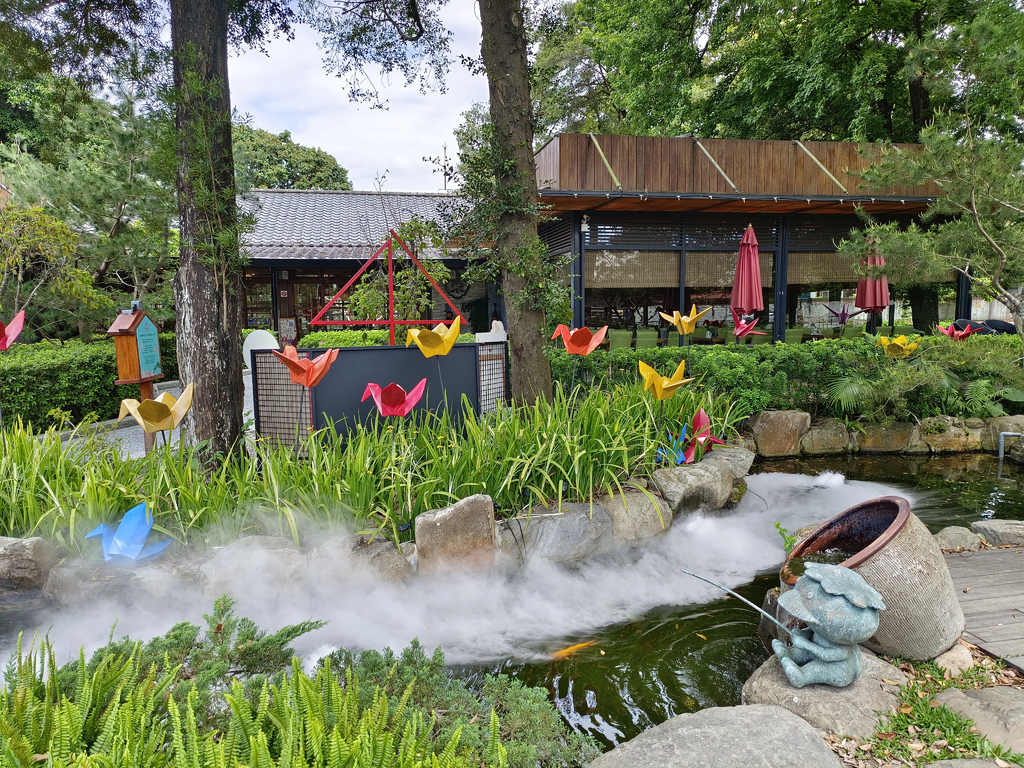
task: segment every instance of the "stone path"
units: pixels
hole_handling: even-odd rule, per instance
[[[1024,548],[1009,548],[947,554],[945,559],[953,579],[959,601],[966,619],[965,639],[977,645],[988,654],[1000,658],[1020,671],[1024,672]]]

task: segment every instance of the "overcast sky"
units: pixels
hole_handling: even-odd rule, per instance
[[[425,192],[441,190],[444,180],[423,157],[440,155],[446,142],[450,156],[457,150],[453,132],[462,120],[461,115],[475,103],[487,101],[486,78],[472,75],[457,60],[458,54],[479,57],[480,31],[476,2],[453,0],[442,14],[454,36],[452,42],[453,63],[447,79],[448,92],[421,94],[415,86],[407,88],[398,83],[380,85],[382,97],[387,100],[388,110],[372,109],[368,104],[349,102],[345,81],[324,72],[316,33],[298,28],[294,41],[275,40],[268,48],[269,56],[253,50],[232,58],[228,67],[233,107],[241,113],[250,115],[254,126],[278,133],[288,129],[297,143],[320,148],[332,154],[347,171],[355,190],[376,190],[378,178],[386,177],[383,189],[390,191]]]

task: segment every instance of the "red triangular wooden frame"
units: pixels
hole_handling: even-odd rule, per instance
[[[427,278],[434,288],[464,324],[466,319],[446,294],[428,273],[406,244],[394,230],[389,230],[389,237],[384,243],[360,268],[356,273],[328,302],[310,322],[312,326],[331,325],[388,325],[390,329],[390,344],[395,345],[395,325],[432,325],[439,321],[427,320],[396,320],[394,316],[394,271],[393,254],[394,242],[398,243],[416,266]],[[324,315],[344,293],[348,291],[370,266],[385,250],[387,251],[388,271],[388,320],[321,320]]]

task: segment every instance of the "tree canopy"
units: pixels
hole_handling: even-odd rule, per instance
[[[232,129],[232,135],[236,172],[244,186],[274,189],[348,190],[352,189],[347,172],[332,155],[318,148],[312,148],[293,142],[289,130],[278,134],[237,122]]]

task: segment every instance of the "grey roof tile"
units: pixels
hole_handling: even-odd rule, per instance
[[[257,219],[255,230],[245,237],[250,258],[255,261],[286,259],[366,259],[386,240],[389,230],[417,216],[425,220],[437,219],[440,204],[451,196],[441,193],[388,193],[348,191],[276,190],[252,190],[241,205],[254,211]],[[441,251],[430,249],[422,255],[429,259],[442,257]]]

